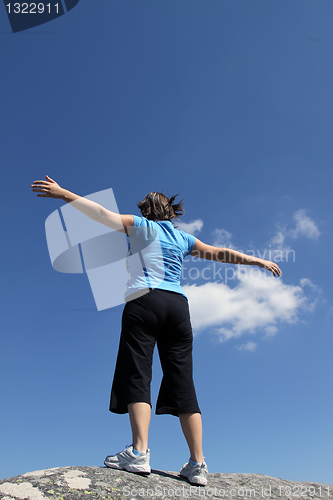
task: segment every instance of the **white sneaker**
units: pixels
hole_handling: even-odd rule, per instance
[[[133,446],[131,445],[124,450],[125,451],[120,452],[115,455],[107,456],[104,463],[107,467],[117,469],[126,470],[130,472],[145,474],[150,474],[151,470],[149,463],[150,459],[150,451],[148,448],[146,452],[142,452],[137,457],[133,452]]]
[[[180,475],[187,478],[190,483],[196,485],[206,486],[207,484],[208,469],[205,462],[193,466],[189,461],[188,463],[184,465],[180,471]]]

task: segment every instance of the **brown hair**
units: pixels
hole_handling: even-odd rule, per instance
[[[140,210],[141,210],[142,216],[150,220],[166,220],[170,221],[173,219],[178,219],[184,212],[182,200],[178,203],[174,203],[175,199],[178,195],[172,196],[170,199],[162,193],[155,192],[151,192],[140,202],[137,205]]]

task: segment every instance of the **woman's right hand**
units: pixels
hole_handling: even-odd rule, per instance
[[[258,264],[258,266],[271,272],[272,272],[273,276],[278,275],[276,276],[281,276],[281,271],[278,265],[275,263],[267,260],[259,259]]]
[[[62,198],[63,195],[65,190],[58,185],[55,181],[48,176],[46,174],[46,177],[47,181],[40,180],[34,181],[33,185],[30,186],[33,188],[32,191],[42,193],[44,194],[37,194],[37,196],[41,197]]]

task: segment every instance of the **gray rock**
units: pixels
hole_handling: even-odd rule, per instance
[[[47,499],[62,500],[84,500],[151,499],[180,500],[187,498],[198,500],[205,498],[232,500],[256,499],[279,500],[333,500],[333,485],[329,485],[307,482],[295,482],[258,474],[220,473],[211,473],[208,477],[208,483],[206,487],[191,486],[185,478],[180,477],[178,473],[155,470],[148,476],[144,476],[102,467],[74,467],[70,466],[31,472],[18,476],[0,481],[0,500],[43,500]]]

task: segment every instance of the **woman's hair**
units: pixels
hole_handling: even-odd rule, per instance
[[[173,219],[178,219],[184,212],[182,200],[178,203],[174,203],[175,199],[178,195],[172,196],[170,199],[162,193],[155,192],[151,192],[140,202],[137,205],[140,210],[141,210],[142,216],[150,220],[166,220],[170,221]]]

